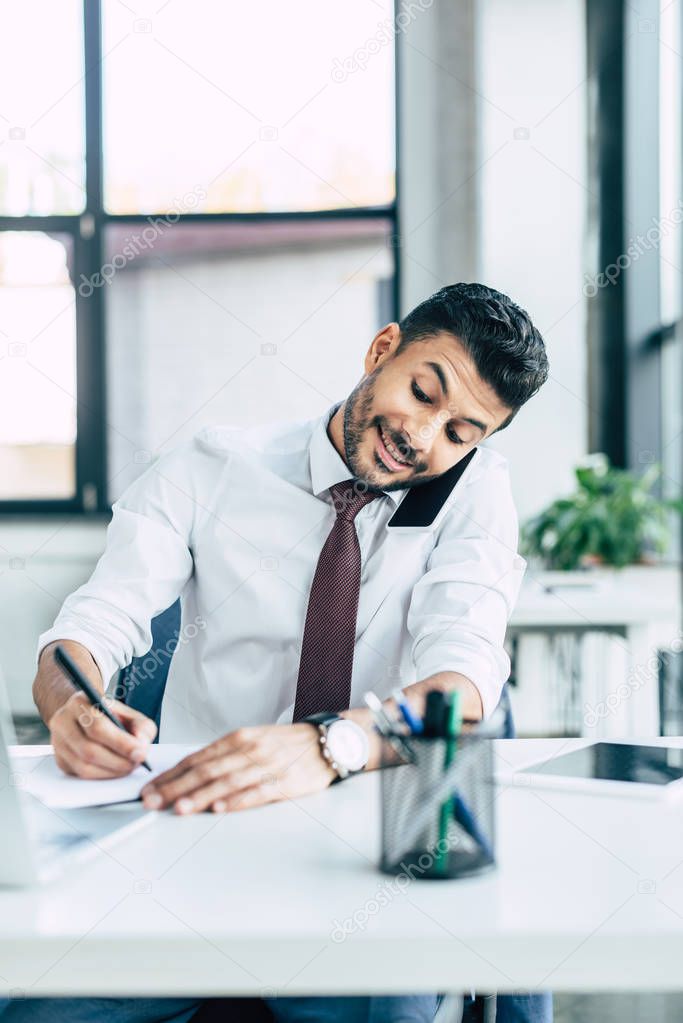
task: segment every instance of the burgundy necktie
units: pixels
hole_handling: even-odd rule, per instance
[[[320,554],[310,593],[303,638],[293,718],[294,723],[311,714],[324,711],[337,712],[349,708],[361,570],[361,553],[354,520],[361,508],[381,494],[368,491],[366,485],[351,479],[330,487],[337,518]]]

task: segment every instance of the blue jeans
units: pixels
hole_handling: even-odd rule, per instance
[[[92,998],[84,999],[65,998],[61,999],[22,999],[5,1002],[0,998],[0,1014],[3,1023],[50,1023],[62,1019],[75,1023],[152,1023],[189,1023],[202,1003],[199,999]],[[436,1006],[436,999],[426,996],[403,997],[313,998],[266,999],[267,1004],[278,1023],[408,1023],[425,1023],[432,1020]],[[553,1014],[551,993],[500,995],[497,1001],[496,1023],[552,1023]]]
[[[28,998],[9,1000],[4,1010],[0,999],[0,1015],[4,1023],[120,1023],[189,1023],[204,1001],[196,998]],[[361,997],[300,997],[264,999],[277,1023],[431,1023],[437,1007],[437,996],[421,995],[417,996]],[[222,1002],[226,1009],[224,1021],[230,1023],[229,1002]],[[246,1018],[240,1011],[232,1023],[241,1023]]]
[[[551,992],[543,992],[536,994],[501,994],[496,997],[495,1016],[496,1023],[553,1023],[553,998]],[[491,1011],[488,1007],[489,997],[479,998],[477,1005],[469,995],[464,998],[462,1023],[477,1023],[481,1020],[491,1018],[486,1014]]]
[[[544,992],[537,994],[498,995],[497,1001],[496,1023],[552,1023],[553,1017],[553,1001],[551,992]]]

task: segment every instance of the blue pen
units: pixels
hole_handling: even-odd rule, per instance
[[[486,837],[479,827],[469,808],[460,795],[456,793],[453,797],[452,802],[454,819],[476,843],[480,846],[481,850],[488,860],[493,861],[494,857],[491,847]]]
[[[403,692],[399,689],[395,689],[391,694],[396,703],[403,718],[410,730],[411,734],[419,734],[423,732],[423,723],[421,719],[414,714]]]

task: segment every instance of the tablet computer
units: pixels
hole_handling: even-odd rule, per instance
[[[667,798],[683,796],[683,748],[663,745],[657,746],[628,742],[606,742],[601,740],[519,769],[515,773],[515,783],[557,788],[569,788],[586,793],[634,796],[644,798]]]

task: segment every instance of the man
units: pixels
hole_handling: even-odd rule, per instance
[[[465,717],[487,717],[497,705],[510,667],[502,642],[526,564],[517,554],[518,529],[505,460],[481,442],[506,426],[546,379],[548,370],[543,340],[526,313],[504,295],[480,284],[456,284],[439,290],[402,320],[378,331],[365,357],[364,375],[348,397],[315,420],[250,428],[208,427],[160,459],[115,502],[106,548],[90,580],[67,598],[52,629],[41,636],[34,699],[51,732],[57,763],[68,773],[93,779],[126,774],[144,758],[157,727],[117,700],[112,705],[129,729],[124,734],[91,708],[60,674],[52,654],[59,641],[101,692],[119,669],[151,647],[150,620],[181,596],[183,629],[194,623],[193,638],[180,642],[171,665],[159,727],[161,741],[202,743],[203,748],[143,788],[144,805],[180,813],[229,812],[314,792],[353,772],[378,768],[378,740],[361,696],[370,687],[385,699],[399,683],[418,714],[430,689],[459,690]],[[277,1020],[430,1020],[435,1013],[435,996],[405,999],[271,999],[268,1006]],[[190,1019],[200,1002],[176,999],[110,1005],[108,1000],[70,1001],[70,1019],[93,1019],[106,1008],[108,1020]],[[10,1019],[43,1019],[49,999],[11,1005]],[[544,1019],[533,1003],[522,1018]]]

